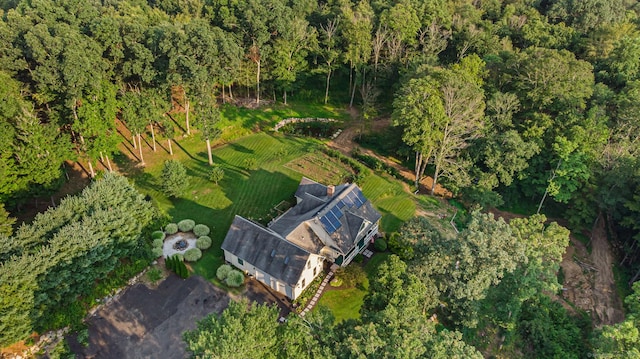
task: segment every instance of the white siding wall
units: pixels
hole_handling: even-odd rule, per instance
[[[293,296],[291,299],[295,300],[302,292],[306,288],[307,288],[314,279],[318,275],[322,272],[323,268],[323,261],[322,257],[315,255],[311,254],[297,284],[293,289]],[[302,285],[304,280],[304,286]],[[315,276],[314,273],[314,268],[315,270]]]
[[[238,257],[225,250],[224,252],[225,260],[232,265],[236,267],[242,271],[252,275],[254,275],[255,271],[255,268],[249,263],[245,262],[244,260],[242,265],[238,261]],[[253,267],[254,271],[249,270]]]

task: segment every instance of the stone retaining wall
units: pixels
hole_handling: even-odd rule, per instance
[[[277,123],[274,128],[274,131],[278,132],[279,129],[288,124],[294,123],[315,122],[336,122],[338,121],[334,119],[322,118],[287,118]]]

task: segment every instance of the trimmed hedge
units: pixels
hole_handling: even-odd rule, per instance
[[[155,231],[151,234],[151,238],[154,240],[159,239],[164,240],[166,236],[165,232],[163,231]]]
[[[179,276],[184,279],[188,278],[190,274],[184,263],[182,262],[178,256],[179,255],[175,255],[170,257],[165,260],[165,264],[167,268],[175,273]]]
[[[227,264],[223,264],[218,268],[216,272],[216,276],[219,280],[224,281],[227,277],[230,271],[231,272],[233,270],[231,266]]]
[[[186,219],[179,221],[177,225],[179,230],[182,232],[188,232],[193,230],[195,226],[195,221],[190,219]]]
[[[358,161],[350,157],[345,156],[341,152],[329,148],[325,146],[321,148],[322,152],[329,156],[337,159],[341,162],[351,167],[356,174],[351,178],[352,182],[358,183],[362,181],[370,172],[368,168]]]
[[[191,262],[194,262],[198,260],[202,257],[202,253],[200,249],[198,248],[192,248],[187,250],[184,254],[184,260]]]
[[[194,234],[198,237],[207,236],[210,232],[210,231],[209,227],[203,224],[198,224],[194,226],[193,229]]]
[[[374,243],[374,247],[376,251],[381,252],[382,252],[386,251],[388,246],[386,241],[382,238],[377,238]]]
[[[163,255],[163,248],[161,247],[155,247],[152,249],[152,253],[155,259]]]
[[[244,274],[241,272],[237,270],[231,270],[227,275],[227,276],[225,281],[228,286],[233,287],[238,287],[244,283]]]
[[[155,238],[152,243],[152,247],[157,248],[162,248],[163,246],[163,239],[159,238]]]
[[[170,235],[174,234],[178,232],[178,225],[174,223],[170,223],[165,226],[165,232]]]
[[[212,239],[208,236],[205,236],[207,235],[199,237],[196,241],[196,247],[202,250],[206,250],[207,249],[211,246],[212,242]]]

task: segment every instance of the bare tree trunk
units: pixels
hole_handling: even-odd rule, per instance
[[[328,100],[329,92],[330,78],[331,74],[331,70],[330,68],[327,74],[326,82],[326,86],[325,95],[324,104],[327,104]]]
[[[145,164],[143,156],[141,141],[141,137],[140,133],[137,134],[138,140],[138,146],[140,158],[140,164],[143,165]]]
[[[89,170],[90,168],[90,174],[91,178],[95,178],[95,173],[90,159],[88,162]]]
[[[226,103],[225,98],[225,87],[223,83],[222,88],[222,96],[223,104]]]
[[[155,136],[154,125],[152,121],[150,124],[151,128],[152,138],[153,147],[153,151],[156,152],[156,141]]]
[[[229,88],[229,95],[230,99],[233,99],[232,86],[230,83]]]
[[[256,76],[257,84],[256,103],[259,107],[260,101],[260,77],[261,65],[261,61],[257,61],[257,72]]]
[[[423,161],[422,153],[418,151],[416,151],[415,170],[415,185],[417,190],[419,190],[420,173],[420,169],[422,165],[422,159]]]
[[[186,118],[186,125],[187,135],[191,135],[190,131],[189,116],[190,104],[189,100],[186,100],[185,104]]]
[[[353,90],[352,89],[353,77],[353,64],[351,61],[350,65],[349,82],[349,91]]]
[[[356,84],[357,76],[357,72],[356,70],[356,75],[354,79],[354,82],[352,87],[352,91],[350,101],[349,108],[351,108],[353,107],[353,103],[355,94]]]
[[[437,164],[436,167],[434,174],[431,191],[431,195],[434,195],[436,187],[439,174],[439,167]]]
[[[113,172],[112,166],[109,159],[108,155],[105,156],[108,167],[110,172]]]
[[[134,149],[137,149],[137,143],[135,134],[132,133],[132,140]]]
[[[102,151],[99,152],[101,162],[104,162],[105,161],[104,158]]]
[[[210,165],[213,165],[212,152],[209,138],[206,139],[206,140],[208,155],[208,160]]]
[[[539,214],[539,213],[548,194],[549,186],[550,182],[556,177],[556,173],[559,168],[560,168],[562,161],[563,160],[560,160],[556,168],[552,173],[552,175],[549,180],[549,184],[547,186],[545,190],[545,192],[540,202],[536,213]]]
[[[170,155],[173,156],[172,146],[172,142],[171,139],[166,139],[168,140],[168,144]]]
[[[284,104],[287,105],[287,92],[288,91],[284,90],[283,98],[284,100]]]

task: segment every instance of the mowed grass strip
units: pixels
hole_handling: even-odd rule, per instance
[[[159,209],[175,222],[187,218],[211,227],[212,247],[203,253],[203,258],[192,266],[196,273],[215,281],[215,271],[223,262],[223,254],[220,246],[235,215],[239,215],[266,224],[273,214],[273,207],[284,200],[291,200],[304,171],[299,172],[284,166],[289,162],[309,154],[319,153],[318,148],[323,145],[320,141],[308,138],[286,136],[261,132],[247,136],[228,144],[215,148],[213,152],[213,161],[225,171],[224,178],[216,185],[208,179],[212,167],[207,163],[205,142],[197,135],[177,140],[173,158],[181,161],[187,169],[189,184],[180,198],[167,198],[161,191],[160,175],[164,161],[171,159],[170,155],[157,153],[146,158],[146,168],[133,167],[130,176],[141,191],[150,196]],[[396,231],[402,221],[409,219],[416,210],[410,194],[404,192],[400,183],[371,173],[363,181],[362,185],[365,194],[383,214],[382,227],[385,231]]]
[[[408,220],[414,216],[416,211],[416,205],[414,200],[411,195],[404,190],[402,183],[397,180],[374,174],[366,176],[361,185],[364,194],[374,205],[382,215],[381,223],[380,225],[383,231],[388,233],[396,231],[399,229],[403,222]]]

